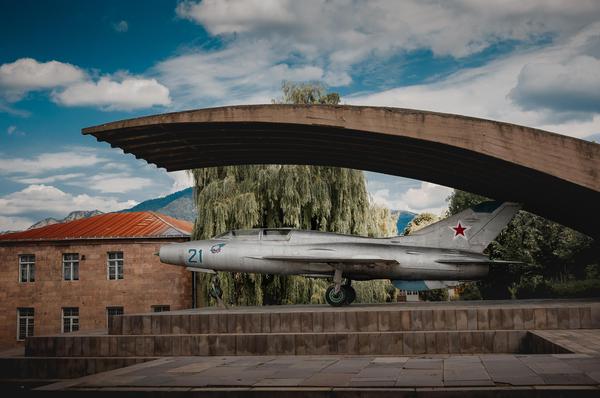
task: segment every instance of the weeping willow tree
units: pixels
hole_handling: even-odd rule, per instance
[[[370,204],[363,171],[332,167],[293,165],[243,165],[196,169],[191,171],[195,184],[194,194],[197,207],[197,215],[193,235],[195,239],[207,239],[230,229],[261,227],[273,228],[288,227],[373,236],[392,235],[397,232],[389,210]],[[289,276],[236,273],[219,273],[224,300],[232,304],[243,305],[313,303],[324,303],[324,294],[329,282],[319,279]],[[304,104],[339,104],[339,94],[327,93],[322,85],[312,83],[296,84],[284,82],[282,89],[284,97],[274,102]],[[374,281],[355,284],[358,301],[379,302],[392,299],[394,292],[389,282]],[[209,275],[197,273],[198,303],[201,307],[211,303],[208,293]]]
[[[403,235],[409,235],[423,228],[440,220],[439,217],[431,213],[426,212],[418,215],[409,222],[404,231]]]

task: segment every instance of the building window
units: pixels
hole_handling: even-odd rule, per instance
[[[170,311],[170,305],[154,305],[151,307],[152,311],[153,312],[163,312]]]
[[[108,252],[108,279],[113,280],[119,279],[123,279],[123,252]]]
[[[25,255],[19,255],[20,282],[35,282],[35,255],[27,254]]]
[[[109,317],[114,316],[123,315],[124,313],[123,307],[121,306],[113,306],[109,307],[106,307],[107,321],[107,326]]]
[[[17,340],[23,340],[27,337],[34,336],[34,308],[18,308],[17,311]]]
[[[79,280],[79,253],[64,253],[63,256],[63,272],[64,280]]]
[[[63,325],[63,333],[67,333],[77,331],[79,330],[79,307],[63,307],[62,311]]]

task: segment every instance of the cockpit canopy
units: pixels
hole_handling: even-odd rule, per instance
[[[291,235],[292,229],[286,228],[261,228],[259,229],[237,229],[228,231],[213,238],[216,240],[229,240],[233,239],[238,240],[268,240],[273,241],[282,240],[289,240]]]

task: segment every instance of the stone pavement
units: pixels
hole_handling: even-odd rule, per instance
[[[74,380],[59,382],[37,389],[45,391],[140,391],[201,390],[242,391],[253,391],[277,388],[283,395],[288,388],[298,391],[314,388],[323,388],[330,391],[337,389],[365,389],[374,388],[398,391],[412,391],[485,388],[487,392],[510,389],[523,390],[557,390],[586,392],[600,397],[600,356],[580,354],[528,355],[503,354],[499,355],[477,355],[463,356],[441,355],[412,357],[336,356],[168,357]]]

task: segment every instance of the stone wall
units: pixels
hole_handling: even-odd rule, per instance
[[[25,355],[31,357],[127,357],[263,355],[392,355],[563,352],[551,345],[540,344],[529,335],[534,331],[594,330],[600,327],[600,303],[595,300],[547,300],[450,302],[349,306],[345,307],[309,306],[236,307],[228,309],[202,308],[153,314],[135,314],[112,317],[107,335],[66,335],[35,337],[27,340]]]
[[[191,308],[191,273],[181,267],[163,264],[154,254],[166,240],[121,240],[76,241],[53,243],[26,242],[17,244],[3,243],[0,247],[0,349],[20,345],[16,338],[17,328],[17,307],[33,307],[35,311],[35,322],[34,335],[61,334],[62,307],[79,307],[80,331],[87,331],[107,328],[106,306],[122,306],[125,314],[149,312],[152,305],[169,305],[172,310]],[[107,276],[107,255],[108,251],[122,251],[124,255],[124,278],[120,280],[109,280]],[[80,253],[79,281],[63,281],[62,253]],[[19,283],[19,254],[36,254],[35,282]],[[181,238],[170,241],[183,241]]]

